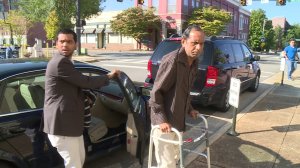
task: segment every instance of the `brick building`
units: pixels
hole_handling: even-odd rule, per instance
[[[144,0],[143,8],[148,8],[152,7],[156,9],[155,13],[162,19],[161,28],[157,29],[148,28],[150,35],[143,40],[144,41],[142,49],[154,49],[161,40],[168,37],[173,33],[181,34],[187,25],[187,20],[190,16],[194,8],[205,6],[214,6],[227,11],[231,13],[232,17],[232,22],[227,25],[226,29],[220,34],[224,35],[233,36],[238,39],[246,41],[248,38],[250,12],[246,10],[240,5],[239,0],[163,0],[165,1],[157,0]],[[130,37],[127,37],[115,32],[110,29],[110,20],[121,11],[107,12],[103,11],[100,15],[87,20],[87,25],[83,27],[81,38],[82,47],[92,49],[105,48],[115,50],[115,49],[122,50],[132,50],[137,48],[136,41]],[[32,46],[35,42],[35,38],[40,38],[44,43],[46,40],[46,35],[42,25],[38,22],[35,27],[31,28],[24,39],[28,45]],[[6,13],[14,7],[12,2],[17,0],[0,0],[0,10]],[[0,44],[7,40],[2,39],[9,39],[10,33],[0,28]],[[134,6],[138,6],[137,0],[134,1]]]
[[[248,39],[249,28],[250,12],[246,10],[240,5],[239,0],[167,0],[163,1],[157,0],[144,0],[144,5],[139,5],[137,0],[134,1],[134,6],[139,6],[145,9],[148,8],[154,8],[156,13],[162,20],[160,29],[153,28],[149,28],[148,31],[151,34],[143,40],[143,49],[152,49],[156,47],[161,40],[168,37],[173,34],[181,34],[183,30],[187,27],[187,20],[190,16],[194,8],[205,6],[214,6],[220,9],[223,9],[231,13],[232,17],[232,22],[228,24],[225,30],[220,35],[233,36],[238,39],[245,41]],[[121,11],[108,13],[103,12],[101,15],[89,20],[87,20],[87,25],[83,29],[92,29],[92,31],[83,31],[83,36],[82,43],[82,47],[93,48],[99,48],[127,50],[136,49],[137,47],[136,41],[129,37],[125,37],[120,34],[112,32],[109,28],[109,21],[107,18],[111,19],[114,16]],[[100,27],[101,31],[95,31]],[[101,16],[105,14],[105,17]]]

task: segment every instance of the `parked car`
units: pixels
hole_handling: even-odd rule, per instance
[[[18,46],[12,46],[9,48],[11,48],[11,52],[10,56],[7,57],[9,58],[18,58],[19,56],[19,51],[20,47]],[[6,51],[7,47],[0,47],[0,59],[5,59],[7,58],[6,53]]]
[[[229,101],[229,90],[231,77],[237,78],[241,80],[241,92],[247,89],[251,91],[256,91],[259,86],[259,80],[261,72],[259,65],[256,60],[260,58],[254,56],[245,43],[230,37],[212,37],[206,38],[203,53],[199,58],[198,73],[194,85],[190,94],[192,98],[192,104],[200,104],[204,106],[212,105],[217,107],[220,111],[226,112],[230,108]],[[181,47],[181,37],[164,39],[158,46],[151,57],[148,62],[148,74],[144,84],[145,87],[151,87],[154,82],[162,57],[167,54]]]
[[[0,60],[0,160],[0,168],[15,167],[28,167],[32,168],[57,167],[63,166],[63,160],[52,146],[47,137],[40,129],[41,120],[43,111],[45,75],[45,71],[48,61],[43,59],[8,59],[4,60]],[[131,80],[125,73],[122,73],[118,79],[111,80],[109,85],[95,90],[97,97],[95,104],[91,110],[92,116],[92,122],[87,135],[84,135],[87,157],[87,161],[96,156],[105,154],[118,148],[126,144],[128,152],[142,161],[145,144],[145,140],[149,134],[150,124],[146,107],[146,102]],[[109,71],[99,67],[75,61],[75,67],[85,75],[94,76],[108,73]]]

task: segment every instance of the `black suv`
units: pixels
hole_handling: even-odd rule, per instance
[[[205,40],[204,50],[203,54],[199,58],[198,73],[194,85],[190,94],[191,95],[193,104],[200,104],[204,106],[213,105],[225,113],[230,107],[229,102],[229,89],[231,76],[241,80],[241,91],[248,89],[253,92],[257,90],[259,85],[259,80],[261,72],[259,65],[256,61],[260,58],[253,55],[245,43],[230,37],[218,37],[212,36]],[[181,47],[181,37],[173,38],[166,39],[159,44],[148,62],[148,74],[144,84],[145,87],[151,87],[155,79],[162,57],[168,53],[173,51]]]

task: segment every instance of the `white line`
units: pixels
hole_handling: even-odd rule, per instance
[[[132,62],[129,62],[129,60],[124,61],[122,60],[115,61],[111,60],[108,60],[104,61],[100,61],[102,62],[117,63],[126,63],[135,64],[139,64],[146,65],[148,61],[149,60],[144,60],[140,61],[142,60],[136,61],[132,60]]]
[[[146,71],[147,67],[135,66],[122,65],[119,65],[105,64],[100,65],[103,66],[107,66],[114,67],[118,67],[131,68],[144,69],[145,69]]]
[[[276,74],[274,72],[270,72],[262,71],[262,73]]]
[[[262,75],[259,77],[269,77],[271,76]]]

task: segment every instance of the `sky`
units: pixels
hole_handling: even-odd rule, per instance
[[[285,17],[289,23],[289,24],[293,25],[294,24],[300,24],[300,0],[299,0],[296,2],[286,2],[286,5],[284,6],[276,6],[276,1],[269,1],[269,3],[261,3],[261,1],[259,0],[252,0],[252,5],[249,5],[245,7],[244,8],[250,11],[253,10],[261,9],[264,10],[267,17],[270,20],[275,17]]]
[[[292,25],[297,23],[300,24],[300,0],[293,0],[298,2],[287,2],[285,6],[276,6],[276,1],[274,0],[269,0],[269,3],[263,3],[262,4],[260,0],[252,0],[252,5],[249,5],[245,7],[244,8],[250,11],[253,10],[261,9],[264,10],[267,17],[270,20],[275,17],[286,17],[288,22]],[[123,0],[123,2],[117,2],[117,0],[104,0],[106,1],[101,3],[102,8],[104,5],[104,11],[108,11],[123,10],[134,6],[134,0]]]

